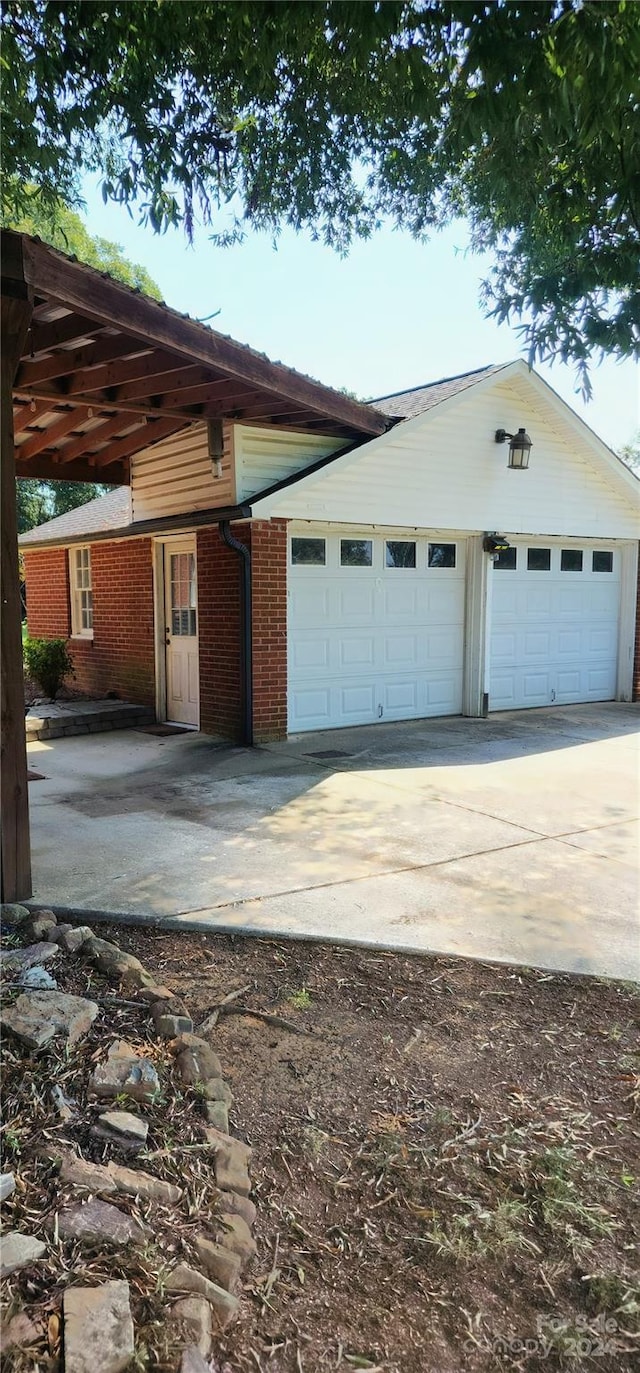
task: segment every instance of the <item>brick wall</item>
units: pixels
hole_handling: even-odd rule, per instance
[[[94,640],[71,639],[70,648],[76,670],[75,689],[100,696],[109,691],[141,704],[155,705],[154,623],[151,540],[136,539],[116,543],[102,542],[92,545],[91,559],[94,600]],[[197,532],[200,700],[200,729],[237,741],[242,733],[241,622],[241,558],[223,543],[217,527]],[[256,742],[287,737],[287,680],[286,521],[233,525],[233,532],[252,553],[254,734]],[[70,633],[70,606],[67,549],[25,552],[28,626],[32,636],[67,637]]]
[[[206,732],[237,740],[242,736],[242,698],[240,644],[240,584],[241,570],[239,557],[222,543],[218,527],[197,532],[197,562],[199,629],[200,729]],[[243,527],[239,537],[248,543],[248,531]]]
[[[638,577],[638,583],[635,632],[635,650],[632,699],[636,701],[640,700],[640,564],[639,562]]]
[[[256,742],[285,738],[287,731],[287,530],[286,520],[255,523],[251,527],[253,598],[253,661],[254,731]]]
[[[155,706],[155,680],[152,548],[150,539],[136,539],[118,543],[102,542],[92,545],[91,558],[94,611],[94,639],[70,639],[69,649],[74,662],[76,676],[71,683],[75,689],[91,695],[102,696],[113,690],[120,698]],[[67,549],[24,551],[27,598],[27,618],[29,633],[36,637],[68,637],[70,633],[70,603]]]
[[[56,638],[68,638],[70,631],[70,605],[67,549],[50,549],[37,552],[24,552],[24,558],[27,604],[27,618],[29,633],[33,637]]]
[[[203,731],[238,740],[242,733],[241,622],[241,558],[222,542],[218,528],[197,532],[200,680],[200,724]],[[254,735],[256,742],[286,737],[287,726],[286,561],[286,521],[233,525],[233,534],[250,549],[252,558]]]

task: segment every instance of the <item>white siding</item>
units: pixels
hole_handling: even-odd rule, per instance
[[[346,445],[346,441],[335,436],[315,435],[255,426],[234,425],[234,437],[237,499],[240,503],[276,483],[308,467],[323,457],[335,452]]]
[[[254,504],[254,514],[302,519],[478,531],[628,539],[640,537],[640,513],[637,495],[598,453],[592,441],[573,431],[536,382],[518,372],[510,377],[481,384],[419,418],[404,423],[263,504]],[[508,470],[508,445],[496,445],[493,435],[498,427],[513,431],[524,424],[534,442],[528,471]]]
[[[205,425],[194,426],[134,455],[131,460],[132,518],[133,522],[205,509],[227,506],[235,502],[233,463],[233,439],[231,427],[224,425],[223,476],[218,479],[214,478],[207,448],[207,434]]]

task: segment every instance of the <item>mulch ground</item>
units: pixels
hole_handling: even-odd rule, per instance
[[[244,990],[225,1005],[211,1037],[235,1096],[231,1129],[251,1145],[258,1256],[245,1281],[241,1319],[217,1341],[212,1373],[322,1373],[326,1370],[382,1370],[386,1373],[464,1373],[468,1370],[591,1367],[605,1373],[638,1367],[640,1296],[637,1195],[640,1172],[640,1074],[638,1048],[640,997],[630,985],[455,960],[225,936],[181,935],[104,925],[96,932],[138,956],[157,978],[184,997],[197,1026],[228,993]],[[14,1165],[9,1147],[4,1166],[28,1169],[29,1132],[13,1129]],[[96,977],[77,961],[72,990],[96,992]],[[145,1366],[163,1368],[162,1355],[150,1344]],[[55,1355],[34,1365],[55,1368]],[[277,1020],[252,1017],[252,1008]]]

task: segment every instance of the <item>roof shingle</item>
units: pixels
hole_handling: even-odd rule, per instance
[[[97,533],[126,528],[131,523],[130,487],[121,486],[106,494],[77,507],[34,528],[21,535],[19,539],[19,547],[28,546],[57,539],[82,537]]]
[[[499,365],[489,365],[479,369],[452,377],[446,378],[408,390],[373,399],[369,403],[382,413],[400,419],[410,419],[422,414],[448,398],[475,385],[489,376],[500,371],[510,363]]]

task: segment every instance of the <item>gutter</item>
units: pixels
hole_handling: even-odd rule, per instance
[[[251,557],[249,549],[231,534],[229,519],[220,519],[219,524],[220,537],[226,545],[242,559],[241,601],[241,667],[243,718],[242,743],[248,747],[253,747],[254,742],[253,727],[253,680],[252,657],[252,580]]]
[[[91,544],[103,541],[119,541],[131,538],[138,538],[174,532],[178,533],[189,532],[195,528],[213,526],[222,522],[252,519],[251,505],[246,503],[241,505],[214,508],[141,521],[117,528],[74,534],[59,534],[36,540],[29,540],[23,535],[18,541],[20,551],[27,553],[54,547],[65,547],[77,544]]]

